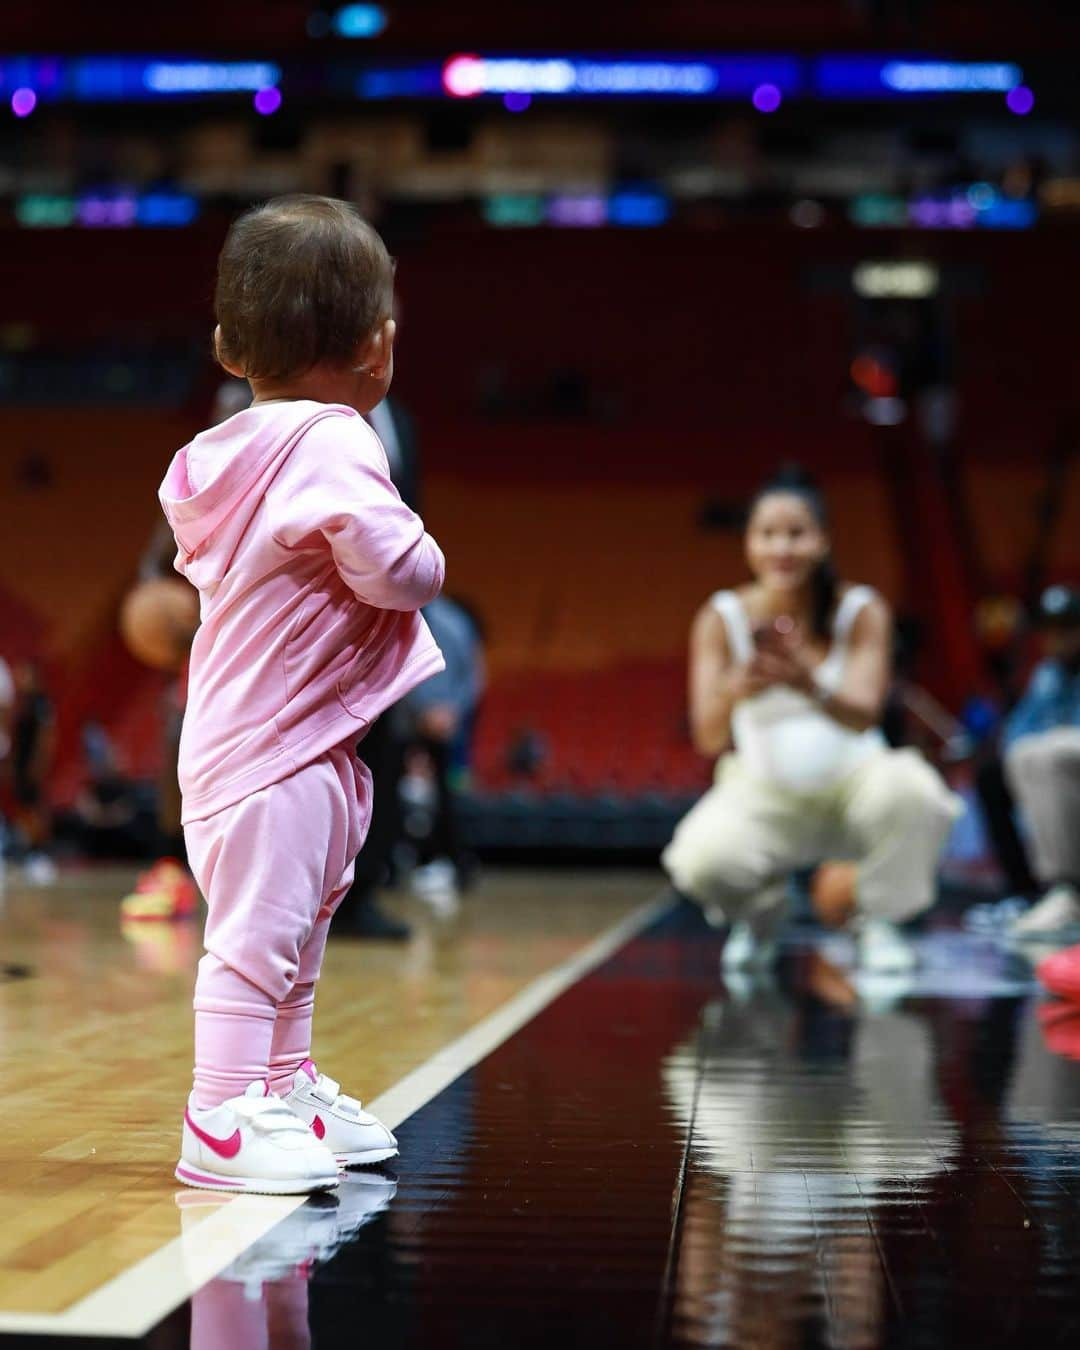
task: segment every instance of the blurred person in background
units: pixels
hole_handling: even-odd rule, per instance
[[[153,849],[154,861],[137,879],[134,891],[121,901],[121,911],[125,918],[140,920],[164,920],[187,917],[197,910],[198,894],[188,869],[181,822],[181,798],[178,779],[179,748],[186,694],[186,668],[190,637],[176,679],[171,681],[163,698],[161,764],[157,785],[157,839]],[[144,583],[165,578],[183,584],[175,571],[176,544],[167,521],[160,520],[139,564],[138,581]],[[252,395],[246,381],[229,377],[216,388],[208,425],[218,425],[250,405]]]
[[[690,711],[695,745],[705,755],[719,755],[715,784],[680,823],[662,861],[676,889],[733,924],[723,955],[728,969],[771,964],[785,911],[789,873],[842,857],[855,863],[821,869],[815,881],[815,909],[824,923],[857,928],[861,963],[872,970],[908,970],[915,954],[895,926],[928,909],[936,895],[936,867],[960,805],[937,773],[916,751],[889,749],[879,725],[891,679],[892,619],[885,601],[868,586],[843,583],[834,572],[824,499],[810,477],[790,468],[759,490],[751,504],[745,538],[752,583],[716,594],[700,609],[691,634]]]
[[[1029,628],[1040,628],[1040,605],[1029,619],[1019,598],[1007,594],[986,596],[975,608],[975,625],[995,687],[971,693],[961,715],[976,747],[975,792],[991,853],[1002,880],[1003,894],[998,901],[970,908],[966,921],[990,928],[1007,927],[1043,892],[1035,875],[1029,845],[1006,772],[1004,748],[1007,737],[1008,711],[1019,703],[1031,671],[1021,663]]]
[[[469,762],[473,728],[483,689],[484,675],[481,639],[477,626],[465,608],[448,597],[438,597],[421,611],[445,657],[445,669],[412,691],[403,702],[415,726],[415,741],[430,762],[435,796],[432,827],[424,843],[425,861],[413,872],[412,887],[435,903],[453,903],[468,882],[468,867],[461,840],[455,800],[454,776],[459,766]]]
[[[398,789],[405,772],[405,759],[410,737],[409,717],[400,706],[388,709],[367,732],[356,751],[373,775],[372,819],[365,845],[356,861],[354,883],[337,912],[334,935],[403,942],[411,936],[410,927],[379,904],[380,888],[395,881],[394,853],[405,832]],[[379,439],[387,456],[391,479],[405,505],[420,514],[420,457],[412,420],[397,399],[389,396],[364,415]],[[395,298],[395,322],[400,321],[400,306]]]
[[[388,397],[369,412],[365,419],[376,433],[386,453],[392,480],[402,499],[417,513],[420,508],[420,460],[413,420],[397,398]]]
[[[36,885],[47,885],[56,879],[56,869],[50,854],[51,816],[48,800],[48,779],[53,763],[55,743],[55,720],[52,702],[45,688],[40,669],[35,661],[28,660],[18,663],[15,672],[16,703],[11,732],[12,779],[18,826],[24,849],[23,865],[26,881]]]
[[[1030,910],[1015,921],[1010,932],[1018,938],[1038,938],[1080,922],[1080,591],[1056,584],[1044,592],[1039,608],[1044,658],[1032,674],[1024,694],[1007,718],[1003,737],[1005,776],[1030,840],[1033,869],[1044,895]]]
[[[1018,827],[1016,803],[1006,775],[1005,762],[1001,753],[996,749],[982,756],[976,775],[976,789],[992,852],[1005,884],[1009,905],[1019,901],[1030,902],[1038,896],[1041,889],[1035,877],[1027,845]]]
[[[58,812],[57,831],[61,844],[67,842],[75,846],[82,857],[107,861],[145,856],[149,845],[154,843],[156,831],[154,804],[123,769],[110,736],[100,722],[91,719],[81,727],[80,738],[86,778],[70,810]]]

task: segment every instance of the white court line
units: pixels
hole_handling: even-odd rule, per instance
[[[178,1237],[59,1314],[0,1312],[0,1334],[11,1333],[140,1338],[216,1276],[274,1226],[303,1204],[308,1197],[237,1196],[226,1201],[185,1237]],[[586,974],[601,964],[669,908],[671,901],[660,899],[639,908],[560,965],[543,974],[484,1019],[367,1105],[392,1129],[429,1102],[460,1075],[484,1059]]]

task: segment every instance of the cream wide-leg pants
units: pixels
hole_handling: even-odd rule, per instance
[[[903,749],[876,752],[840,782],[813,793],[795,793],[749,775],[735,753],[718,762],[715,783],[679,824],[661,860],[676,888],[702,904],[719,906],[734,920],[747,901],[794,870],[833,860],[852,860],[858,863],[856,895],[859,912],[899,922],[913,917],[934,903],[938,861],[962,804],[918,751]]]
[[[1036,874],[1043,883],[1069,882],[1080,885],[1080,728],[1066,726],[1022,737],[1014,743],[1005,756],[1006,774],[1021,812],[1030,828]]]

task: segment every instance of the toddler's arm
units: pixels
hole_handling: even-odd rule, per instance
[[[414,512],[403,503],[390,478],[384,453],[374,433],[362,420],[331,417],[317,422],[304,436],[289,458],[287,491],[273,493],[272,528],[274,538],[285,547],[304,547],[321,535],[330,548],[337,569],[351,590],[364,602],[381,609],[413,612],[431,601],[442,588],[446,568],[442,552]]]

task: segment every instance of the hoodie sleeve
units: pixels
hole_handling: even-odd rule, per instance
[[[269,503],[273,536],[285,548],[307,547],[321,535],[329,546],[339,574],[358,598],[373,607],[404,612],[416,611],[440,593],[446,568],[442,552],[417,515],[403,503],[390,478],[385,452],[372,429],[358,416],[353,418],[323,417],[305,433],[291,455],[284,481]]]

